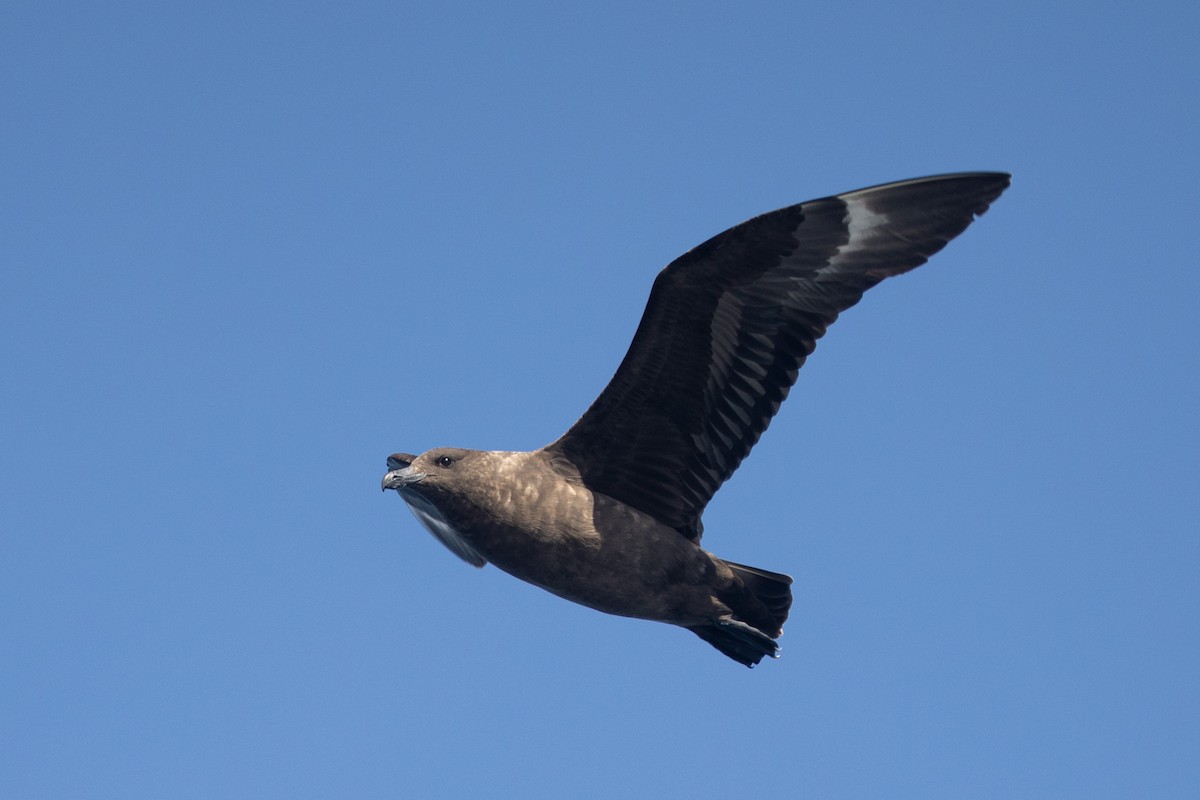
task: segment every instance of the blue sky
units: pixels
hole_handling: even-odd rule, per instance
[[[0,795],[17,798],[456,797],[1186,797],[1200,784],[1200,337],[1197,333],[1198,13],[1194,4],[973,3],[511,4],[86,4],[8,3],[0,13],[0,444]],[[452,557],[379,484],[387,453],[445,445],[528,450],[558,437],[607,382],[629,342],[656,270],[693,245],[759,212],[826,194],[929,173],[1011,170],[1015,183],[987,215],[923,269],[877,287],[829,331],[770,431],[706,513],[706,547],[727,558],[795,575],[795,600],[780,659],[747,671],[680,629],[601,615]]]

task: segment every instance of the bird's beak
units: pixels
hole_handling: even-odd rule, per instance
[[[414,469],[411,464],[417,457],[410,454],[398,453],[388,457],[387,464],[389,470],[382,479],[381,487],[383,491],[390,489],[400,490],[404,487],[419,482],[426,475]]]

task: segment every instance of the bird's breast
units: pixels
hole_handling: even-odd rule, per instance
[[[642,512],[582,486],[561,482],[555,487],[513,487],[502,499],[490,523],[477,530],[473,544],[485,558],[506,572],[570,600],[610,613],[653,619],[670,619],[682,593],[702,589],[705,597],[713,569],[711,557],[697,545]]]

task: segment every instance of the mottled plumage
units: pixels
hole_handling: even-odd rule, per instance
[[[732,658],[751,667],[776,649],[791,602],[789,577],[720,560],[700,547],[703,508],[754,446],[786,396],[801,366],[829,325],[877,282],[919,266],[985,211],[1009,184],[1008,174],[968,173],[903,181],[803,203],[759,216],[716,236],[672,262],[658,275],[632,344],[612,380],[579,421],[557,441],[533,452],[496,452],[441,448],[416,456],[401,453],[390,457],[382,488],[397,490],[426,528],[463,559],[478,567],[489,563],[562,597],[609,613],[668,622],[688,628]]]

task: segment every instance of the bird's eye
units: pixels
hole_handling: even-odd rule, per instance
[[[440,467],[445,468],[449,468],[453,464],[454,460],[450,456],[444,455],[437,458],[435,463]]]

